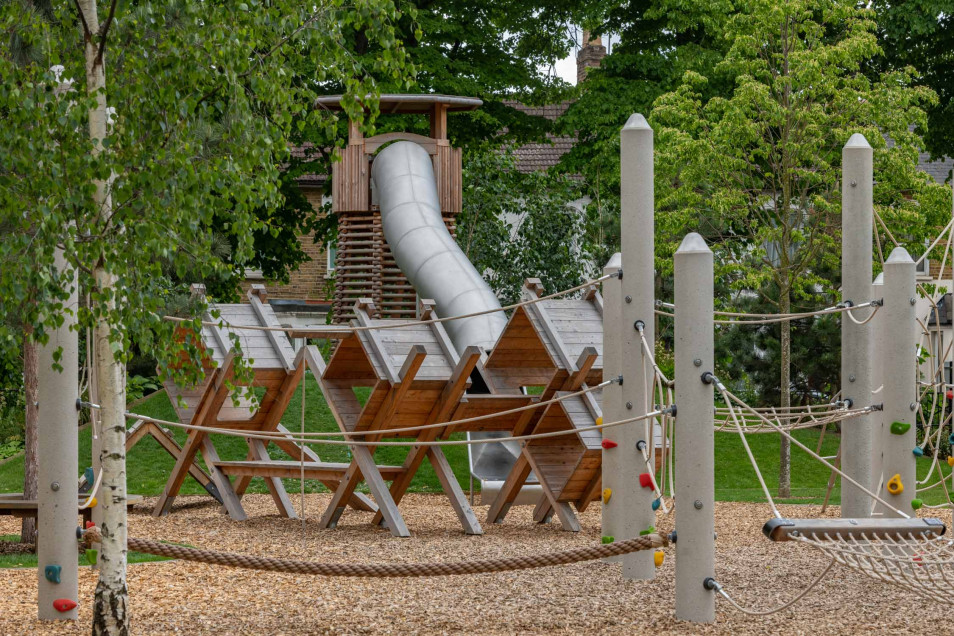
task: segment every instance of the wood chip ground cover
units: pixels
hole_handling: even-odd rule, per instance
[[[653,582],[622,581],[618,564],[590,563],[544,569],[463,577],[412,579],[337,579],[241,571],[178,561],[133,565],[128,569],[134,634],[519,634],[533,633],[770,634],[785,630],[787,634],[950,633],[939,606],[909,591],[877,583],[839,565],[805,600],[776,615],[763,618],[744,616],[717,600],[717,622],[710,626],[682,623],[673,618],[675,553],[670,548]],[[370,526],[371,513],[345,512],[336,530],[320,531],[314,524],[330,495],[314,494],[305,498],[308,523],[303,537],[301,521],[279,518],[268,495],[250,495],[244,502],[251,519],[240,523],[231,521],[204,497],[180,497],[172,514],[159,520],[149,516],[149,499],[130,514],[130,529],[133,536],[179,542],[203,548],[318,561],[357,562],[457,561],[563,550],[599,542],[599,505],[581,515],[582,533],[563,533],[557,523],[539,527],[531,521],[531,507],[514,508],[503,525],[484,525],[485,536],[464,536],[446,499],[439,495],[410,494],[400,505],[413,537],[401,540]],[[810,548],[791,544],[772,544],[759,531],[770,512],[765,504],[717,503],[717,579],[744,605],[768,608],[789,600],[825,568],[827,558]],[[35,570],[0,570],[0,634],[89,634],[95,572],[85,567],[80,572],[80,620],[74,624],[44,624],[35,620],[36,576]],[[781,506],[783,515],[812,517],[818,515],[818,506]],[[16,533],[19,521],[0,517],[0,535]],[[672,518],[659,517],[659,531],[671,530]],[[477,507],[478,518],[485,519],[487,507]]]

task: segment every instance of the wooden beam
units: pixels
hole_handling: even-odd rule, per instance
[[[286,370],[291,371],[295,366],[287,352],[282,346],[281,338],[285,338],[284,334],[278,335],[282,332],[277,332],[270,330],[264,332],[268,340],[275,352],[277,356],[283,363]],[[264,308],[262,297],[264,287],[261,291],[255,288],[258,286],[254,286],[248,293],[249,302],[258,320],[262,326],[273,327],[278,325],[270,324]]]
[[[547,496],[544,492],[540,497],[533,511],[533,520],[535,523],[542,524],[549,523],[553,515],[553,509]]]
[[[440,447],[430,447],[428,451],[428,457],[437,476],[466,534],[473,535],[483,534],[482,529],[474,512],[468,503],[467,498]]]
[[[391,364],[386,349],[374,329],[369,331],[359,332],[359,339],[365,339],[371,349],[373,354],[379,359],[380,366],[384,371],[387,378],[392,384],[398,384],[400,381],[400,377]],[[370,326],[371,319],[369,315],[375,311],[375,306],[372,299],[362,298],[354,305],[354,311],[359,325],[364,326]]]
[[[126,447],[127,454],[146,435],[152,436],[160,446],[176,460],[181,453],[183,449],[170,434],[154,423],[140,420],[127,432]],[[189,466],[189,475],[194,479],[214,498],[222,504],[221,497],[211,479],[194,460]]]
[[[354,446],[352,452],[354,458],[369,488],[383,515],[391,534],[396,537],[408,537],[410,534],[397,506],[391,497],[383,478],[377,468],[369,448],[365,446]]]
[[[488,523],[502,523],[509,510],[527,479],[531,471],[530,464],[522,451],[510,471],[505,481],[490,507],[487,518]]]
[[[273,476],[263,476],[268,490],[273,500],[281,515],[286,518],[294,519],[298,518],[296,511],[288,495],[280,478]],[[269,462],[270,458],[262,440],[254,439],[249,439],[250,453],[255,461],[265,462]],[[220,471],[220,466],[216,466]]]
[[[558,502],[552,490],[547,483],[545,475],[539,468],[531,454],[528,451],[523,453],[541,485],[544,492],[552,507],[560,520],[564,530],[575,532],[579,532],[581,528],[578,520],[569,505],[568,503]]]
[[[576,503],[576,507],[579,512],[583,513],[592,501],[596,500],[600,495],[602,488],[602,472],[598,470],[585,489],[582,496]]]
[[[201,443],[201,451],[211,477],[222,497],[222,504],[232,520],[239,521],[247,520],[247,516],[236,494],[228,477],[215,466],[220,460],[216,450],[208,436],[203,436]]]

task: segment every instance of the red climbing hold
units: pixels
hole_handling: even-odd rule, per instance
[[[95,522],[91,521],[87,521],[85,525],[85,528],[88,529],[92,527],[95,527]]]
[[[53,605],[56,610],[60,612],[67,612],[77,607],[77,603],[72,600],[68,599],[57,599],[53,601]]]
[[[639,481],[641,486],[645,488],[653,488],[652,476],[648,473],[642,473],[639,477]]]
[[[618,446],[618,444],[611,440],[605,439],[603,440],[602,441],[602,448],[605,449],[610,449],[614,448]]]
[[[947,391],[946,393],[946,397],[949,401],[950,400],[954,399],[954,392],[950,391]]]

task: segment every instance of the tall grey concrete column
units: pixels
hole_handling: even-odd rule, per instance
[[[603,309],[603,369],[604,379],[611,379],[622,375],[622,333],[621,329],[622,281],[615,277],[602,282]],[[622,400],[622,386],[614,382],[601,390],[601,411],[604,422],[617,421],[624,418],[625,411]],[[624,527],[622,518],[623,506],[615,505],[611,497],[609,503],[601,507],[602,522],[601,531],[603,537],[612,537],[621,536],[620,531]],[[602,450],[602,486],[612,488],[623,469],[620,465],[622,454],[618,452],[618,448]],[[603,269],[604,275],[616,275],[621,269],[621,254],[615,253]],[[606,557],[604,561],[622,562],[622,556]]]
[[[854,133],[843,149],[842,210],[842,298],[857,305],[872,300],[872,234],[873,230],[872,167],[873,156],[872,149],[863,135]],[[848,316],[842,316],[842,354],[841,369],[843,398],[850,399],[855,407],[864,407],[872,403],[872,372],[871,357],[876,319],[864,325],[855,324]],[[870,490],[876,489],[873,460],[878,435],[876,418],[866,415],[845,424],[842,431],[842,470]],[[842,479],[841,496],[841,509],[843,518],[861,518],[870,516],[872,508],[871,498],[851,483]],[[864,317],[869,310],[860,310],[857,316]]]
[[[714,534],[714,419],[713,386],[703,379],[704,374],[714,372],[713,286],[713,254],[699,234],[693,233],[686,236],[674,256],[675,338],[675,404],[677,408],[674,433],[676,518],[676,619],[711,623],[715,618],[715,593],[704,588],[704,579],[714,576],[715,553]]]
[[[623,383],[621,397],[624,406],[623,415],[629,417],[644,415],[653,408],[653,368],[642,347],[638,324],[650,346],[654,346],[654,183],[653,132],[642,114],[633,114],[621,130],[621,247],[622,269],[621,342]],[[653,422],[648,419],[606,431],[603,436],[616,442],[619,446],[607,452],[619,455],[614,465],[619,469],[611,476],[612,483],[603,483],[614,492],[608,506],[620,508],[622,527],[618,529],[619,538],[632,538],[655,524],[655,512],[652,508],[653,490],[640,485],[640,475],[655,470],[648,468],[638,445],[641,441],[647,445],[650,457],[654,458]],[[656,575],[652,551],[640,551],[623,556],[623,577],[629,579],[652,579]]]
[[[879,411],[871,414],[872,424],[875,431],[875,439],[872,457],[872,471],[874,483],[878,484],[883,468],[883,446],[881,442],[883,438],[885,424],[883,413]],[[873,388],[872,403],[879,403],[883,401],[883,347],[873,346],[871,353],[871,367],[872,371],[871,384]],[[884,273],[879,273],[872,283],[872,298],[877,299],[884,298]],[[875,333],[874,342],[884,342],[886,335],[884,322],[880,316],[873,320]],[[881,514],[883,508],[882,503],[868,500],[875,514]],[[850,419],[846,425],[851,425]]]
[[[63,313],[64,323],[51,333],[48,343],[39,349],[38,360],[38,618],[42,620],[77,619],[77,609],[58,611],[53,602],[62,598],[75,604],[78,600],[78,560],[76,535],[78,490],[78,414],[76,402],[78,395],[78,334],[71,326],[75,325],[78,306],[78,284],[75,277],[69,281],[71,292]],[[61,273],[68,267],[62,252],[57,250],[56,267]],[[54,364],[63,367],[61,371],[54,370]],[[61,355],[56,359],[53,355],[59,351]]]
[[[913,337],[916,323],[916,274],[914,261],[904,248],[898,247],[892,251],[884,266],[884,305],[877,319],[882,319],[883,328],[879,346],[883,351],[883,429],[881,443],[883,450],[883,483],[880,496],[906,514],[914,514],[910,504],[916,496],[916,469],[913,451],[916,444],[917,371],[915,358],[912,354],[915,341]],[[900,516],[895,512],[882,506],[885,516]]]

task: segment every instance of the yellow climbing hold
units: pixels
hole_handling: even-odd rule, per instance
[[[947,461],[948,465],[954,467],[954,456],[949,456],[947,459]]]
[[[602,500],[604,504],[607,504],[610,500],[612,496],[612,488],[604,488],[602,492]]]
[[[93,509],[91,508],[95,508],[98,504],[98,500],[96,497],[92,497],[89,502],[88,508]]]
[[[658,550],[654,552],[654,563],[657,568],[661,566],[664,562],[665,555],[662,550]]]
[[[596,424],[596,426],[602,426],[603,424],[603,420],[602,416],[598,417],[597,417],[595,422]]]
[[[895,474],[887,483],[887,488],[888,492],[894,495],[897,495],[902,493],[904,489],[900,476],[900,474]]]

